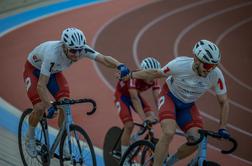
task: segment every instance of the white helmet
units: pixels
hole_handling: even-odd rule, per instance
[[[160,64],[156,59],[152,57],[148,57],[148,58],[143,59],[140,65],[140,68],[143,69],[160,69],[161,68]]]
[[[86,39],[85,36],[82,31],[76,28],[69,28],[65,29],[62,33],[61,37],[61,41],[69,48],[74,49],[79,49],[83,48],[86,43]]]
[[[219,49],[215,44],[207,40],[200,40],[200,41],[196,43],[193,49],[193,52],[195,55],[199,60],[208,64],[218,64],[220,62],[221,56]]]

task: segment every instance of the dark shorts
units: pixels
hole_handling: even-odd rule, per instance
[[[38,94],[37,89],[37,85],[40,73],[40,70],[37,69],[33,66],[27,61],[25,65],[25,69],[23,74],[23,78],[26,86],[27,94],[29,98],[33,105],[37,104],[37,103],[41,102],[41,100]],[[69,98],[70,94],[68,84],[64,76],[61,72],[50,75],[49,82],[48,81],[47,87],[52,96],[57,100],[64,97]]]
[[[166,83],[162,86],[162,90],[159,96],[159,117],[160,121],[164,120],[165,119],[172,119],[176,120],[177,123],[180,128],[185,132],[189,129],[193,127],[197,127],[202,128],[203,126],[203,122],[198,110],[198,109],[193,101],[193,103],[184,103],[175,97],[170,91]]]

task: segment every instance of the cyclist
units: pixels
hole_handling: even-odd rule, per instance
[[[25,65],[25,69],[23,75],[24,81],[26,86],[27,94],[29,98],[33,105],[33,110],[29,118],[29,128],[27,133],[26,142],[26,149],[28,153],[31,157],[35,157],[37,154],[35,143],[35,128],[42,117],[45,110],[46,110],[51,106],[50,101],[48,95],[48,91],[57,100],[61,100],[65,98],[69,98],[70,94],[68,84],[62,72],[62,71],[66,69],[71,65],[83,58],[88,58],[95,61],[100,63],[110,68],[116,68],[120,71],[121,77],[126,75],[130,72],[126,66],[110,56],[106,56],[96,51],[87,45],[85,36],[82,31],[76,28],[68,28],[63,31],[61,36],[61,40],[57,41],[49,41],[42,43],[32,50],[29,54]],[[63,124],[64,118],[63,108],[59,110],[58,123],[59,127]]]
[[[221,108],[220,121],[218,133],[225,137],[229,137],[230,135],[226,129],[226,125],[228,120],[229,108],[226,85],[222,72],[217,66],[220,62],[221,56],[219,49],[215,44],[207,40],[199,40],[193,48],[194,58],[188,57],[178,57],[171,61],[160,70],[145,70],[133,72],[130,75],[131,78],[144,79],[149,79],[149,80],[158,78],[167,77],[166,82],[163,86],[159,97],[159,119],[161,124],[162,132],[161,136],[155,150],[154,166],[161,166],[168,152],[169,145],[175,133],[176,128],[176,124],[186,133],[188,141],[192,142],[199,138],[198,129],[203,127],[203,123],[197,107],[195,103],[207,90],[213,87],[215,90],[218,102]],[[176,162],[188,156],[197,150],[197,146],[188,146],[185,144],[178,148],[176,153],[168,158],[168,165],[172,165]]]
[[[121,139],[121,157],[129,146],[130,138],[134,125],[131,110],[135,111],[139,115],[141,120],[145,121],[146,120],[155,120],[156,114],[157,113],[153,112],[147,101],[143,97],[141,93],[151,88],[152,92],[155,102],[157,109],[158,99],[158,95],[160,91],[160,86],[157,80],[150,80],[134,79],[130,79],[126,81],[119,81],[117,84],[115,94],[115,104],[119,113],[119,116],[124,126],[124,130]],[[149,57],[143,60],[140,65],[140,68],[144,70],[153,69],[161,69],[160,64],[155,58]]]

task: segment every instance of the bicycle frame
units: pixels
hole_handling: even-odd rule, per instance
[[[221,139],[225,139],[229,141],[233,144],[232,148],[228,150],[222,150],[220,151],[224,154],[228,154],[231,153],[236,150],[237,146],[237,144],[236,140],[231,137],[228,138],[224,138],[216,132],[211,131],[207,130],[200,129],[199,131],[200,137],[196,142],[192,143],[187,143],[187,145],[195,145],[199,144],[199,148],[197,154],[190,163],[189,166],[195,166],[193,165],[203,166],[204,162],[207,161],[207,152],[208,136],[210,136],[214,138]]]
[[[71,111],[70,104],[68,104],[63,106],[64,108],[64,120],[63,125],[60,129],[51,147],[51,149],[50,146],[49,133],[48,129],[47,120],[45,116],[43,118],[41,121],[41,123],[45,130],[45,144],[47,145],[47,149],[50,149],[49,152],[49,157],[51,160],[54,156],[56,149],[60,142],[60,140],[63,134],[65,129],[66,129],[68,136],[68,142],[70,153],[71,155],[71,143],[70,136],[71,138],[70,131],[70,125],[73,124],[72,114]],[[75,135],[77,140],[80,139],[76,136],[78,135]]]
[[[154,138],[154,135],[151,128],[149,127],[145,127],[141,124],[137,123],[134,123],[134,125],[139,127],[144,129],[137,132],[139,133],[137,133],[139,136],[142,135],[148,130],[148,132],[144,139],[145,140],[151,139],[150,140]],[[116,159],[120,160],[120,158],[117,158],[118,153],[119,154],[121,155],[121,152],[116,151],[116,147],[118,147],[118,145],[121,139],[122,133],[123,135],[124,128],[123,128],[117,140],[116,140],[111,153],[112,153],[112,156]],[[157,123],[158,122],[155,122],[150,125],[153,125]]]
[[[190,164],[189,165],[189,166],[193,166],[197,164],[195,163],[198,163],[198,166],[203,166],[203,162],[207,159],[207,145],[208,141],[207,137],[204,137],[201,143],[200,143],[198,151],[196,157],[194,157]]]

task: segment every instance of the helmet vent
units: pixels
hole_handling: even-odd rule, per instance
[[[212,51],[213,51],[213,49],[211,45],[208,45]]]
[[[204,50],[207,52],[208,56],[208,58],[209,56],[211,60],[213,57],[211,53],[210,54],[209,50]]]
[[[210,61],[210,60],[205,54],[203,57],[206,61]]]

